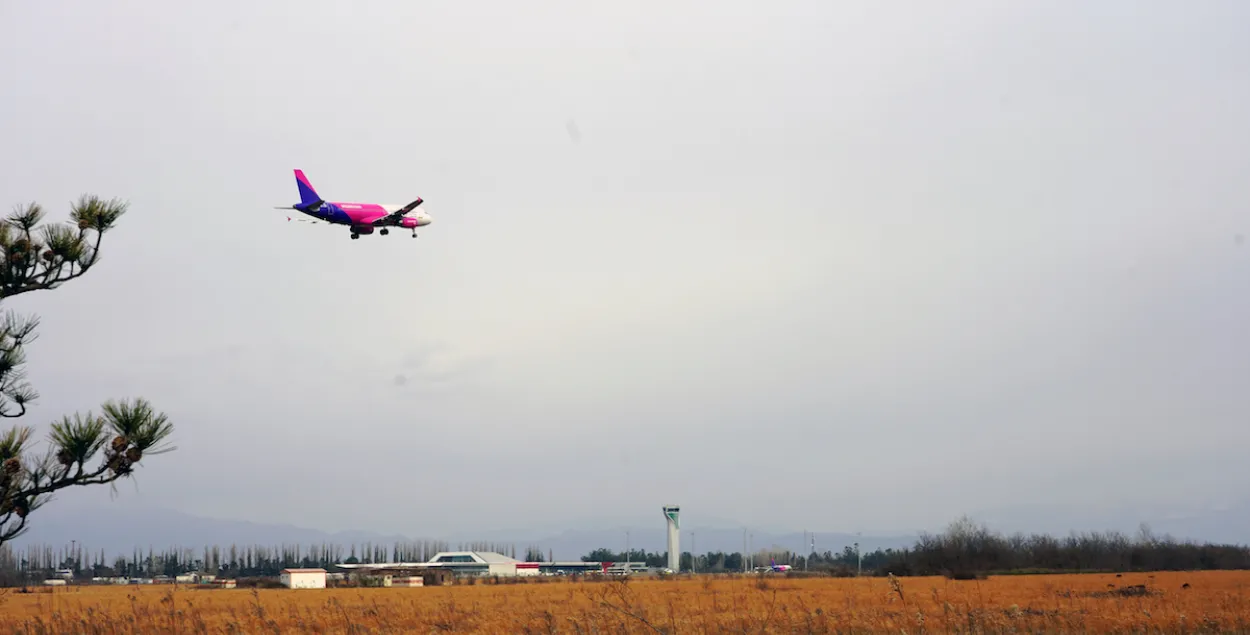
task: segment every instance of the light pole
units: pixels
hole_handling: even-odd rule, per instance
[[[862,554],[860,550],[858,541],[856,541],[857,567],[857,576],[862,575]],[[862,537],[862,532],[856,532],[857,537]]]
[[[743,574],[747,573],[747,537],[748,533],[746,527],[743,530],[743,547],[741,560],[742,562]]]
[[[753,539],[753,531],[749,535],[749,548],[752,552],[751,556],[750,561],[751,566],[754,567]]]

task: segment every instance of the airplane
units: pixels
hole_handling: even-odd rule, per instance
[[[771,570],[775,572],[783,572],[791,570],[791,565],[780,565],[776,564],[774,558],[770,558]]]
[[[294,173],[301,202],[291,206],[276,206],[275,209],[295,210],[317,219],[311,222],[323,221],[329,224],[350,225],[351,239],[358,239],[361,234],[372,234],[376,227],[380,235],[387,235],[390,227],[412,228],[412,237],[417,238],[417,228],[428,225],[433,221],[429,215],[419,211],[414,217],[406,215],[424,202],[420,197],[406,205],[342,202],[327,202],[321,198],[300,169],[295,169]]]

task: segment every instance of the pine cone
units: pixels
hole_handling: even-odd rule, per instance
[[[25,499],[20,499],[14,502],[14,512],[21,518],[25,518],[29,512],[29,508]]]
[[[127,460],[131,463],[136,463],[140,461],[142,457],[142,451],[137,447],[132,447],[126,451],[125,456]]]
[[[79,221],[78,226],[80,230],[84,230],[88,229],[91,225],[90,219],[85,218]]]
[[[17,457],[12,457],[3,462],[3,470],[8,474],[17,474],[21,469],[21,463]]]
[[[62,448],[57,454],[58,461],[64,466],[69,466],[73,464],[75,460],[73,453],[68,448]]]
[[[119,453],[124,452],[126,448],[129,444],[129,441],[123,436],[119,435],[113,439],[112,444],[112,448],[115,452]]]

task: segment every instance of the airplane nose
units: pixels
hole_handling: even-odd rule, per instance
[[[423,214],[419,219],[419,225],[427,225],[431,223],[433,219],[429,215]]]

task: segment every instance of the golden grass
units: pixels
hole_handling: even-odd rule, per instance
[[[788,579],[781,577],[726,579],[632,580],[628,582],[563,582],[412,588],[354,588],[315,590],[219,590],[164,586],[118,586],[43,588],[34,593],[7,592],[0,600],[0,633],[392,633],[449,631],[486,633],[755,632],[790,633],[875,632],[1250,632],[1250,571],[1184,573],[1008,576],[979,581],[950,581],[940,578]]]

